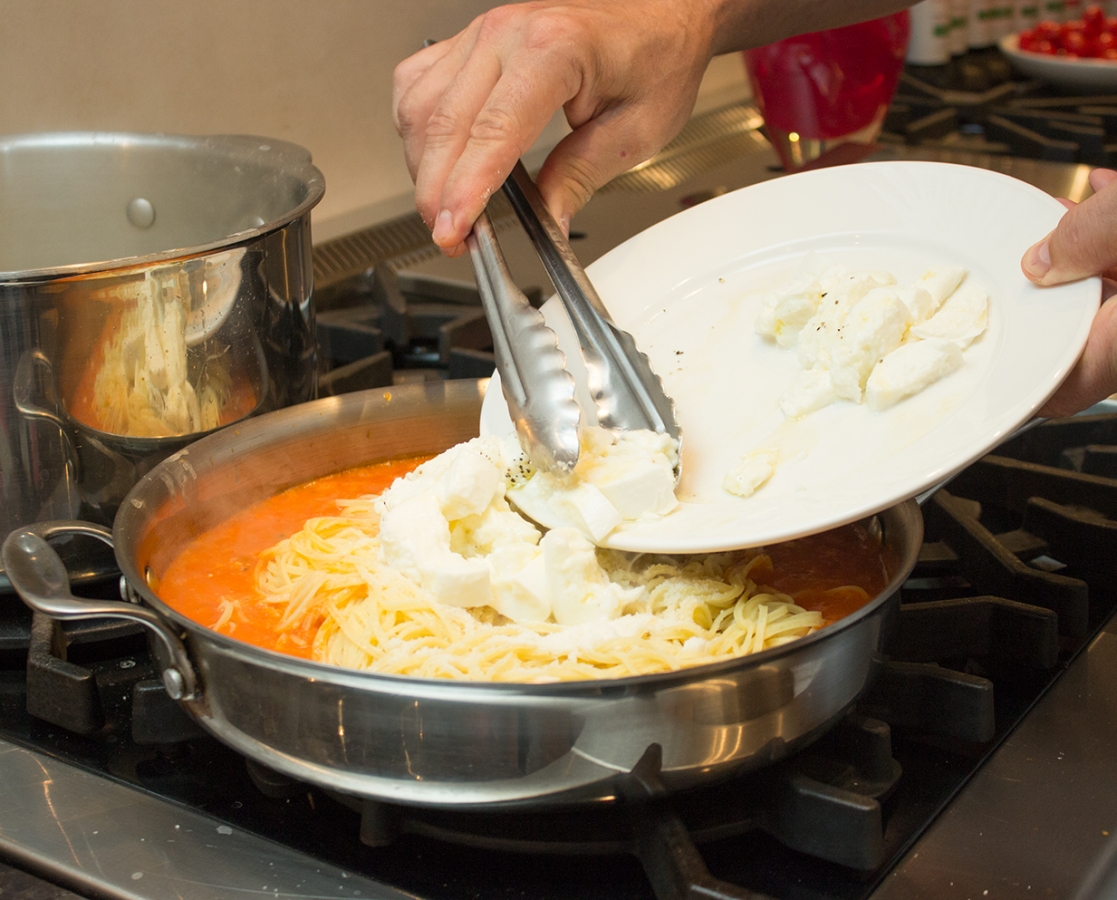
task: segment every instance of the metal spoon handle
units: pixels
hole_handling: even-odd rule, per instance
[[[536,466],[553,471],[571,472],[578,459],[580,409],[575,399],[574,379],[566,370],[565,355],[558,348],[555,333],[514,283],[487,213],[482,212],[466,241],[483,305],[492,334],[497,368],[500,374],[503,393],[522,445]]]
[[[517,163],[503,188],[540,258],[575,326],[590,375],[589,387],[598,409],[599,423],[605,427],[624,429],[647,429],[679,438],[679,429],[672,401],[666,394],[659,378],[653,371],[645,354],[639,351],[632,336],[616,326],[560,228],[548,211],[536,186],[521,161]]]

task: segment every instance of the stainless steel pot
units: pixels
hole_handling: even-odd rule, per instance
[[[141,475],[195,438],[246,416],[316,397],[316,354],[313,325],[310,212],[323,195],[325,182],[305,149],[288,143],[250,136],[195,137],[166,135],[66,133],[0,137],[0,529],[4,532],[35,521],[79,517],[110,525],[121,500]]]
[[[685,671],[615,680],[537,685],[485,684],[384,676],[323,665],[256,648],[210,631],[167,607],[159,598],[159,581],[169,563],[196,534],[288,486],[375,460],[435,452],[475,435],[485,382],[449,382],[351,394],[273,413],[201,440],[162,463],[138,483],[122,506],[112,530],[72,523],[33,526],[12,533],[2,547],[3,561],[18,592],[29,605],[59,619],[115,615],[150,628],[166,688],[204,728],[245,755],[294,778],[346,793],[398,803],[442,806],[556,804],[613,797],[617,776],[630,771],[653,743],[662,749],[662,779],[669,789],[683,788],[776,760],[819,734],[847,709],[870,682],[892,614],[899,604],[898,588],[915,562],[922,539],[922,518],[913,500],[879,515],[885,541],[899,561],[888,588],[857,613],[807,638],[750,656]],[[86,601],[72,596],[64,569],[44,538],[79,530],[114,544],[127,603]]]

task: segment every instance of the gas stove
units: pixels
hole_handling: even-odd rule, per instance
[[[1117,705],[1117,405],[1034,427],[967,469],[922,505],[927,532],[917,567],[903,589],[899,625],[872,689],[841,722],[801,753],[759,772],[702,790],[667,796],[658,781],[654,747],[618,784],[618,802],[564,811],[446,811],[377,803],[302,784],[247,760],[198,729],[164,694],[141,633],[106,621],[57,624],[34,616],[13,596],[0,594],[0,888],[30,897],[213,898],[248,893],[278,897],[448,898],[715,898],[842,900],[847,898],[1104,896],[1115,854]],[[407,216],[319,246],[315,256],[322,393],[339,393],[415,380],[486,377],[493,370],[491,344],[466,261],[440,258],[417,217]],[[741,102],[698,116],[661,155],[609,185],[574,222],[573,244],[584,263],[680,208],[781,173],[753,106]],[[909,72],[876,157],[954,161],[1004,171],[1072,200],[1087,194],[1088,154],[1054,160],[1008,148],[988,125],[989,90],[1039,100],[1040,88],[932,84],[925,73]],[[512,270],[537,304],[547,279],[507,210],[492,210]],[[956,137],[930,133],[910,96],[915,89],[955,112]],[[117,596],[116,579],[93,571],[79,592]]]
[[[807,750],[766,770],[700,790],[666,797],[657,780],[654,751],[625,778],[616,804],[556,812],[481,812],[407,808],[349,797],[299,783],[248,761],[196,728],[163,693],[141,633],[105,622],[57,624],[24,611],[15,600],[3,605],[3,668],[0,672],[0,849],[8,862],[90,897],[221,897],[244,889],[279,896],[565,898],[845,898],[973,895],[979,885],[999,896],[1070,896],[1102,853],[1117,815],[1117,770],[1106,751],[1117,727],[1111,711],[1117,700],[1117,557],[1111,552],[1117,521],[1117,410],[1039,425],[970,467],[923,505],[927,533],[919,563],[903,589],[899,626],[877,681],[847,717]],[[96,582],[85,590],[112,595],[116,585]]]

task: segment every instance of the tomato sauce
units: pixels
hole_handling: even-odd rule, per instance
[[[261,601],[254,583],[259,554],[300,530],[309,518],[339,514],[338,500],[378,494],[424,460],[415,458],[387,462],[345,471],[288,490],[248,508],[197,538],[171,563],[155,590],[169,606],[201,625],[214,628],[230,601],[238,603],[238,612],[217,630],[251,644],[309,659],[313,637],[320,620],[280,632],[278,624],[284,610]],[[853,525],[767,548],[767,560],[759,562],[750,572],[754,581],[791,595],[801,607],[821,612],[827,625],[859,609],[886,587],[894,562],[864,526]]]
[[[765,550],[771,564],[759,563],[752,571],[753,580],[760,584],[765,584],[793,597],[798,605],[806,609],[820,612],[828,625],[859,609],[885,588],[899,561],[862,525],[854,524],[805,538],[774,545]]]
[[[291,488],[244,510],[194,540],[171,563],[157,587],[158,596],[178,612],[209,628],[221,619],[225,602],[239,601],[239,611],[234,620],[217,630],[254,645],[309,659],[316,622],[282,632],[277,628],[283,610],[257,600],[255,575],[259,554],[300,530],[309,518],[339,514],[338,499],[350,499],[383,492],[396,478],[414,469],[423,459],[405,459],[356,468]]]

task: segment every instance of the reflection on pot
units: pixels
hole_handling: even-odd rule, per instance
[[[49,134],[0,138],[0,383],[0,535],[33,522],[82,517],[108,526],[125,495],[143,474],[194,439],[245,417],[313,399],[318,391],[313,311],[310,212],[323,195],[324,183],[305,148],[251,136],[206,137],[121,134]],[[9,586],[0,570],[0,593]]]
[[[313,397],[313,371],[292,383],[287,348],[313,343],[310,322],[269,312],[277,301],[268,290],[264,253],[242,247],[169,265],[103,273],[50,283],[38,291],[51,307],[41,318],[52,326],[41,331],[41,346],[27,350],[18,363],[14,384],[15,406],[27,421],[51,422],[61,435],[69,497],[78,499],[80,516],[108,525],[131,486],[155,465],[196,438],[255,413]],[[273,367],[285,381],[273,383]]]
[[[80,282],[64,293],[62,302],[76,310],[65,321],[100,320],[100,329],[69,328],[59,349],[66,410],[79,422],[106,433],[139,437],[167,437],[204,432],[244,417],[256,406],[267,374],[244,362],[245,336],[254,336],[245,314],[248,304],[242,302],[236,321],[229,323],[241,282],[238,264],[244,257],[243,247],[206,260],[149,269],[136,276]]]
[[[258,320],[264,286],[255,278],[241,279],[239,267],[220,277],[233,291],[206,290],[216,279],[207,276],[245,258],[244,248],[220,254],[215,267],[206,259],[148,269],[137,274],[80,280],[61,293],[58,305],[63,309],[57,354],[60,399],[68,415],[90,428],[115,435],[154,438],[199,434],[244,417],[258,405],[268,372],[259,364],[253,320]],[[205,315],[219,304],[219,314]]]

